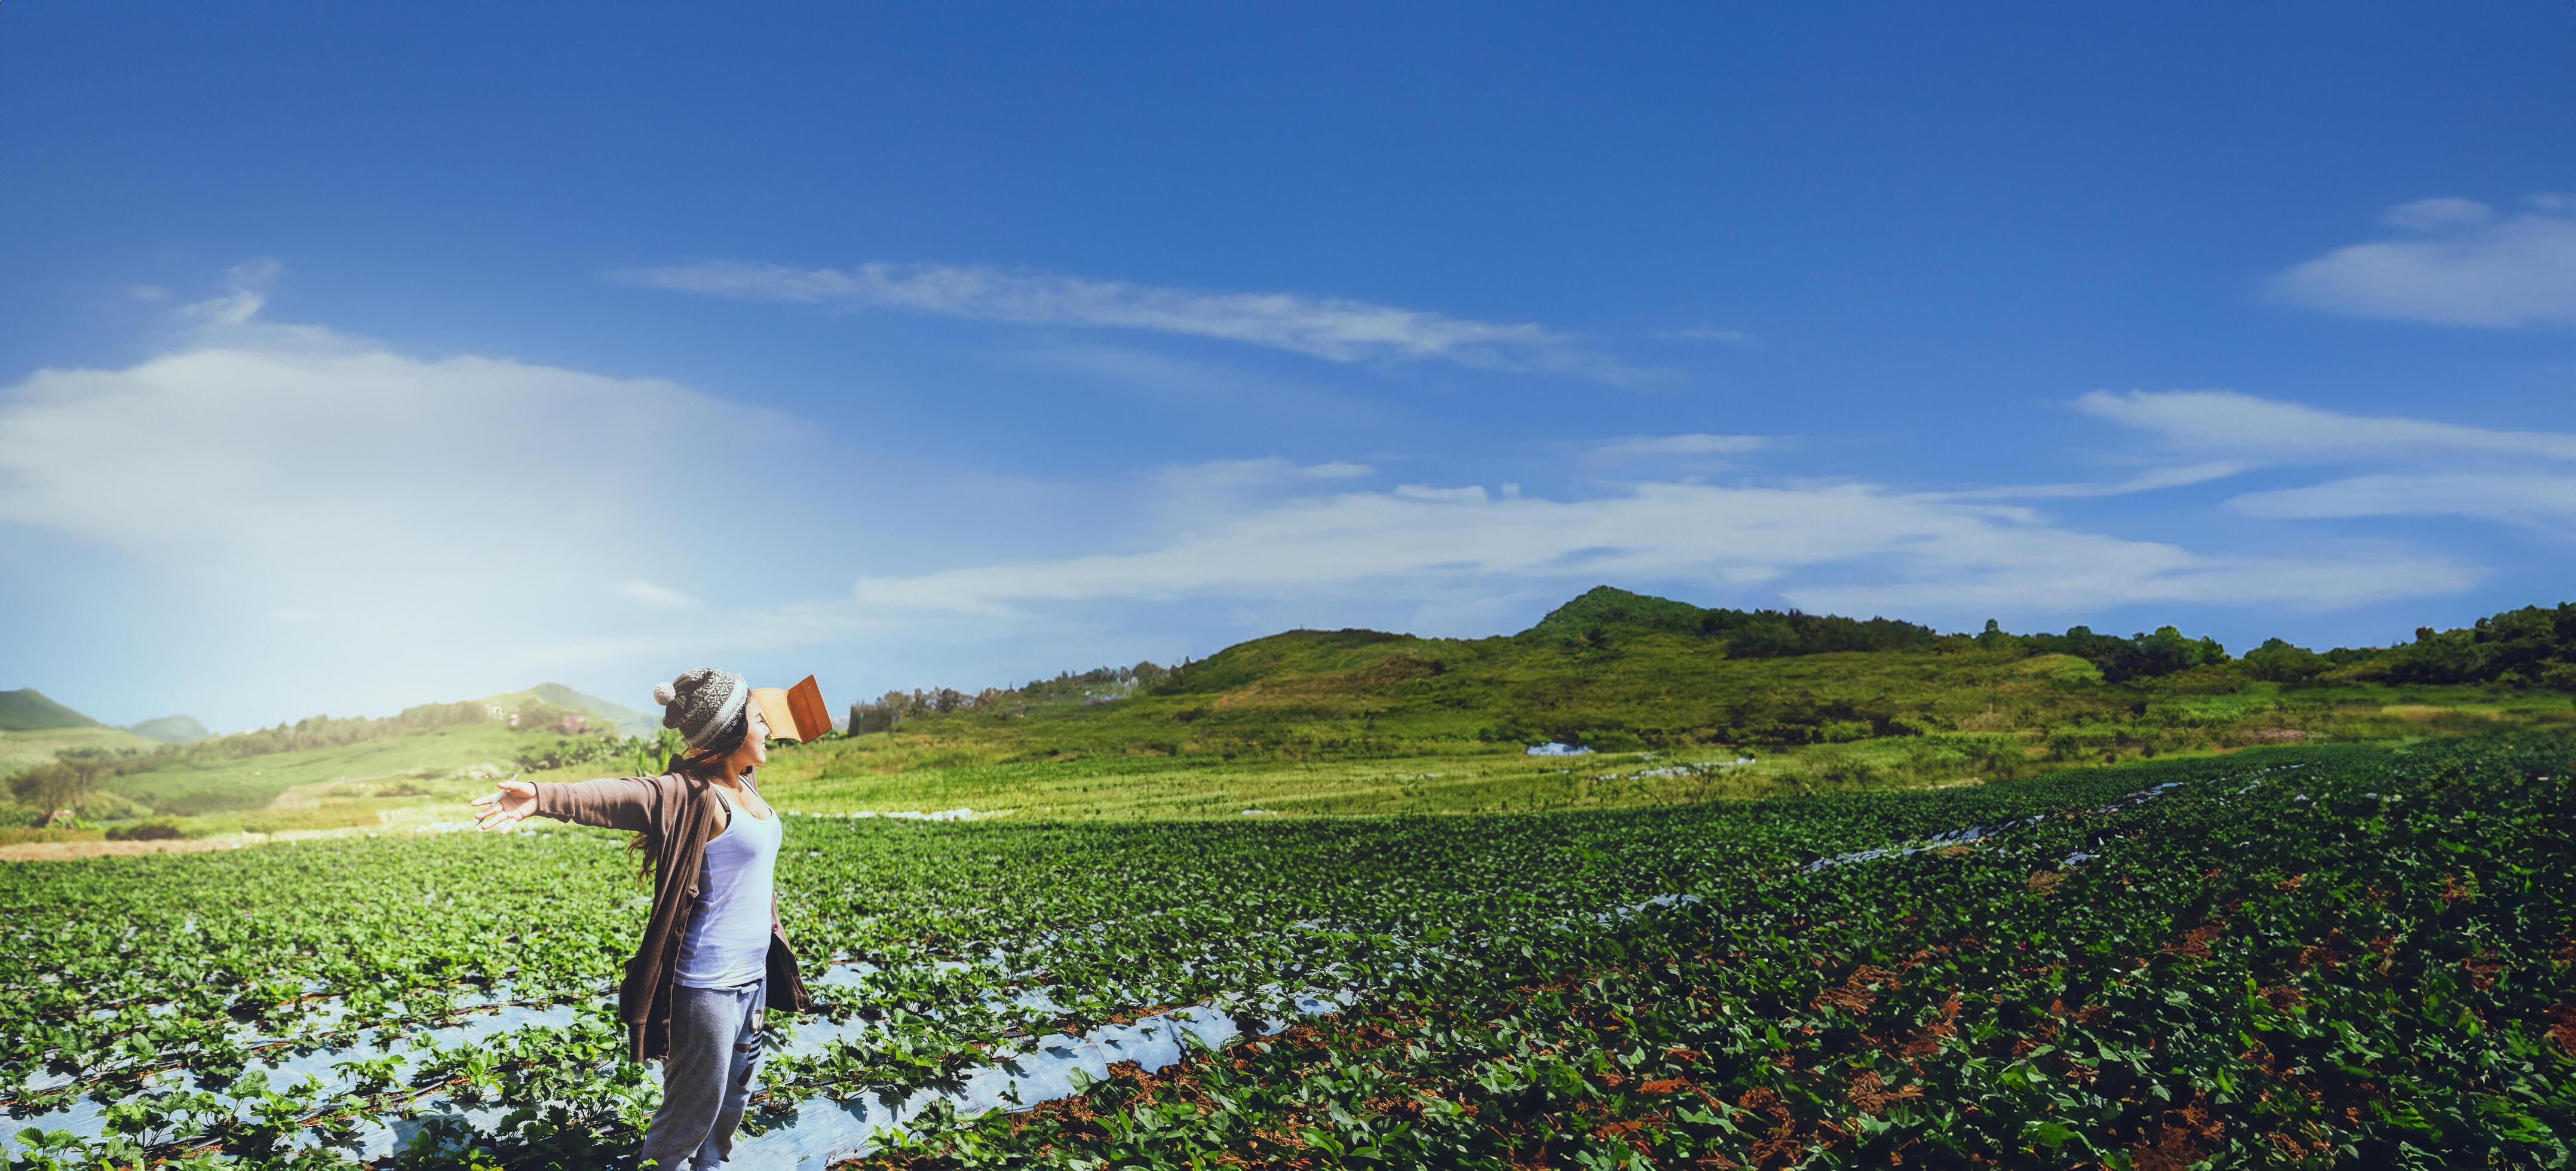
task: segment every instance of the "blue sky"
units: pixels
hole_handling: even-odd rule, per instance
[[[705,663],[781,685],[815,672],[836,705],[898,687],[1005,684],[1104,663],[1166,662],[1299,625],[1470,637],[1511,631],[1600,582],[1701,603],[1888,614],[1952,629],[2181,626],[2242,649],[2274,633],[2311,646],[2383,644],[2512,606],[2568,600],[2576,494],[2576,15],[2567,4],[2163,6],[1056,6],[106,5],[18,0],[0,13],[0,542],[0,687],[30,686],[111,723],[184,711],[221,730],[488,694],[550,678],[641,708],[653,683]]]

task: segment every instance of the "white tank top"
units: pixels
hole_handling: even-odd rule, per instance
[[[771,928],[774,865],[783,836],[783,826],[774,806],[766,819],[752,816],[719,787],[718,796],[732,809],[726,828],[705,843],[699,893],[678,957],[675,977],[678,985],[697,988],[730,988],[758,981],[765,976]]]

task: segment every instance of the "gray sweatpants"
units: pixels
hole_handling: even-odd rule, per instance
[[[704,1171],[723,1166],[732,1149],[734,1132],[744,1111],[758,1059],[760,1013],[765,1004],[765,980],[732,989],[704,989],[681,986],[672,987],[668,1053],[664,1060],[664,1097],[651,1122],[638,1157],[640,1168]]]

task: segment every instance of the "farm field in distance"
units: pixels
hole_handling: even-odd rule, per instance
[[[2203,1157],[2269,1165],[2550,1166],[2576,1131],[2576,942],[2568,917],[2576,736],[2524,733],[2419,743],[2286,747],[2078,769],[1981,786],[1509,815],[932,824],[793,817],[779,875],[783,918],[826,1011],[776,1030],[832,1038],[773,1053],[745,1150],[799,1151],[815,1102],[892,1100],[923,1108],[868,1149],[823,1152],[875,1166],[1129,1165],[1810,1165],[2184,1166]],[[601,999],[630,946],[638,885],[621,836],[565,826],[540,832],[292,842],[213,854],[0,866],[0,905],[10,926],[0,1079],[13,1087],[12,1165],[591,1166],[630,1146],[658,1091]],[[977,1070],[1039,1037],[1077,1037],[1188,1004],[1273,1032],[1159,1069],[1104,1064],[1073,1099],[979,1117],[936,1106]],[[480,1016],[492,998],[556,1018],[450,1042],[422,1031]],[[262,1063],[332,1046],[314,1079],[270,1077]],[[1301,1011],[1297,992],[1334,995],[1335,1012]]]
[[[2526,607],[2392,648],[2313,653],[2273,642],[2236,656],[2168,629],[2152,635],[1945,635],[1896,621],[1709,609],[1602,586],[1569,600],[1527,630],[1480,639],[1434,639],[1364,630],[1293,630],[1239,643],[1197,663],[1103,669],[966,695],[893,694],[852,705],[853,723],[809,745],[781,743],[762,775],[765,788],[790,809],[829,814],[971,809],[1028,818],[1143,819],[1559,810],[1991,783],[2069,767],[2291,743],[2352,743],[2576,725],[2576,606]],[[114,757],[112,774],[73,829],[0,829],[0,852],[11,843],[89,839],[149,821],[180,838],[237,842],[322,833],[387,831],[449,821],[496,774],[557,781],[636,773],[654,742],[615,733],[649,728],[654,717],[550,683],[526,691],[422,708],[388,720],[328,719]],[[104,736],[108,728],[0,732],[0,776],[25,772],[59,739]],[[484,718],[500,705],[543,715],[522,729]],[[1528,757],[1526,748],[1549,740],[1589,750],[1575,757]],[[563,717],[593,721],[581,732],[547,731]],[[25,826],[43,813],[20,805],[12,819]]]

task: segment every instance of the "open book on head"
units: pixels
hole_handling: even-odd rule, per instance
[[[791,688],[752,688],[748,700],[757,705],[766,721],[770,738],[809,742],[832,728],[831,719],[814,676],[809,675]]]

